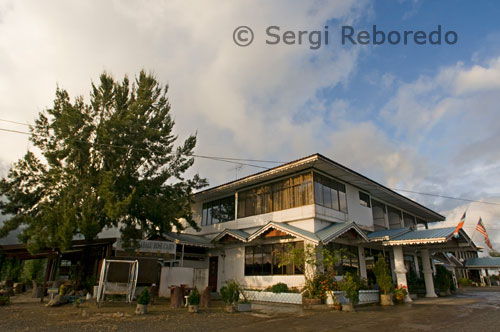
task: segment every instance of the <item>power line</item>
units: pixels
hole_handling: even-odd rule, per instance
[[[243,162],[252,162],[269,163],[282,164],[286,162],[264,160],[223,157],[200,155],[193,154],[185,156],[217,161],[239,165],[265,169],[271,169],[267,167]],[[461,201],[484,204],[500,206],[500,203],[481,201],[462,198],[430,193],[426,193],[402,189],[396,188],[389,188],[396,191],[416,194]],[[110,147],[115,148],[132,149],[146,151],[150,150],[139,148],[132,148],[125,146],[101,143],[92,143],[85,141],[73,139],[73,141],[77,142]],[[0,131],[29,135],[41,137],[43,136],[32,133],[15,130],[0,128]],[[0,121],[29,126],[28,124],[10,120],[0,119]]]
[[[500,203],[498,203],[482,201],[467,199],[455,197],[442,195],[430,193],[425,193],[407,190],[395,188],[389,188],[393,190],[404,192],[417,194],[435,197],[448,199],[464,201],[469,202],[485,204],[494,205],[500,206]]]
[[[193,154],[191,155],[186,155],[187,157],[191,156],[197,158],[219,161],[234,164],[264,169],[269,169],[268,167],[252,164],[240,162],[237,160],[243,161],[247,161],[247,159],[217,157],[200,155]],[[91,143],[83,140],[71,139],[72,141],[76,142],[108,147],[117,148],[137,150],[148,152],[150,150],[139,148],[132,148],[127,146],[123,146],[111,144],[99,143]],[[0,128],[0,131],[4,131],[7,132],[27,135],[31,135],[39,137],[44,137],[33,133],[15,130],[3,128]],[[272,162],[270,161],[263,161],[248,159],[248,161],[261,162]]]

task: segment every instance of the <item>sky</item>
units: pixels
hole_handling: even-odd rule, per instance
[[[51,106],[57,84],[74,96],[82,96],[88,101],[91,81],[98,81],[100,72],[107,71],[119,79],[126,75],[132,78],[142,69],[153,72],[162,83],[169,84],[169,97],[180,141],[196,131],[198,138],[196,153],[202,155],[287,162],[318,152],[389,187],[494,203],[484,204],[413,194],[405,195],[445,215],[448,219],[438,226],[454,226],[467,209],[465,229],[480,246],[485,246],[482,237],[473,229],[481,216],[495,248],[500,249],[500,76],[500,4],[496,1],[426,1],[422,0],[368,1],[47,1],[0,1],[0,119],[32,123],[39,112]],[[410,38],[407,44],[341,44],[341,26],[351,26],[355,32],[372,30],[374,25],[384,33],[424,30],[427,34],[441,27],[442,35],[453,30],[458,36],[455,44],[418,45]],[[251,166],[235,169],[234,164],[197,159],[192,171],[205,176],[213,186],[262,170]],[[4,176],[11,164],[32,148],[26,136],[0,131],[0,174]],[[284,31],[320,31],[323,37],[328,30],[329,43],[313,50],[306,36],[300,44],[287,45],[282,40]],[[239,26],[249,26],[254,32],[253,42],[245,47],[236,46],[232,32]],[[280,27],[280,44],[271,45],[266,30],[270,26]],[[27,127],[0,121],[0,128],[25,131]],[[276,164],[252,163],[268,167]]]

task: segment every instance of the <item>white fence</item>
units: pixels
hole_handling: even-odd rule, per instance
[[[277,293],[269,292],[261,291],[263,292],[257,291],[244,291],[247,298],[251,301],[255,301],[272,302],[279,303],[298,304],[302,304],[302,293]]]
[[[380,302],[380,298],[379,291],[377,290],[360,290],[359,293],[359,303],[357,304],[365,304],[376,303]],[[345,304],[343,303],[348,303],[349,301],[345,296],[343,292],[339,291],[335,291],[334,294],[336,296],[340,303]]]

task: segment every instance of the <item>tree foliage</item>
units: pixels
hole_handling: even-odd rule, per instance
[[[197,175],[187,178],[185,174],[194,162],[193,153],[197,138],[194,134],[176,146],[177,136],[173,134],[174,125],[167,96],[168,86],[161,85],[154,76],[141,71],[132,84],[126,76],[120,83],[107,73],[103,73],[98,84],[93,83],[89,103],[85,103],[84,97],[76,97],[73,102],[65,89],[57,88],[53,106],[40,114],[31,130],[32,134],[30,139],[41,154],[28,151],[25,156],[13,165],[8,174],[0,183],[0,195],[4,197],[0,202],[0,209],[3,214],[11,216],[0,229],[0,237],[6,236],[10,231],[21,227],[23,231],[20,237],[32,252],[42,247],[67,248],[76,234],[86,239],[93,239],[106,227],[120,227],[122,236],[127,243],[144,235],[162,234],[171,230],[173,226],[183,230],[182,217],[191,226],[197,228],[192,218],[190,195],[193,190],[201,188],[208,183]]]

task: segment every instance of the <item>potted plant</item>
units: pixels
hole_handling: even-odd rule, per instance
[[[381,305],[394,305],[392,298],[392,294],[393,284],[392,278],[389,272],[389,269],[385,260],[385,257],[381,254],[379,254],[376,262],[373,269],[376,277],[376,281],[380,291],[381,291],[380,296],[380,301]]]
[[[147,312],[147,305],[149,304],[150,300],[150,292],[149,290],[146,286],[141,292],[138,298],[137,299],[137,305],[135,313],[140,315],[148,313]]]
[[[399,303],[403,303],[406,296],[408,295],[407,286],[403,285],[399,285],[394,291],[394,293],[395,297],[398,302]]]
[[[350,301],[342,305],[342,311],[352,312],[354,311],[354,307],[359,301],[359,285],[353,277],[348,271],[344,276],[342,281],[340,284],[340,289],[345,293],[345,297]]]
[[[240,293],[240,288],[237,282],[233,280],[231,280],[226,282],[226,285],[221,288],[220,291],[221,296],[222,300],[226,303],[226,309],[225,307],[226,312],[232,313],[236,311],[236,306],[238,302]]]
[[[248,299],[242,287],[239,287],[239,291],[243,299],[238,301],[237,306],[237,311],[240,312],[246,312],[251,311],[251,303]]]
[[[188,311],[192,313],[197,313],[198,311],[199,306],[200,302],[200,294],[196,287],[193,289],[192,289],[187,299],[188,307]]]
[[[8,294],[7,293],[5,294],[1,294],[0,297],[0,306],[8,305],[10,303],[10,299]]]

